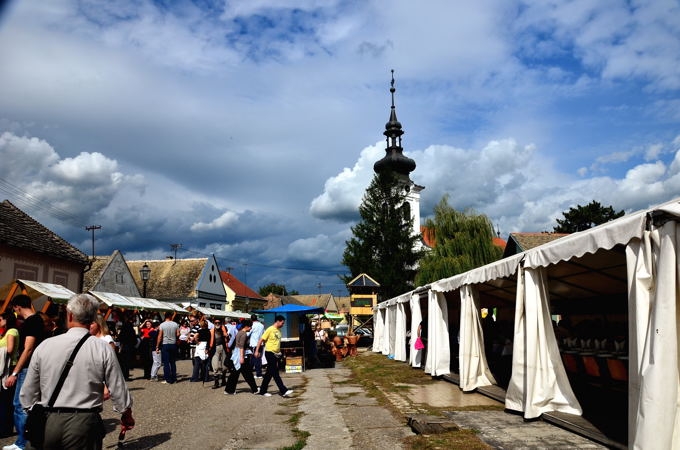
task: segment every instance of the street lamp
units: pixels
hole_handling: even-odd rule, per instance
[[[150,277],[151,270],[146,262],[139,271],[141,279],[143,283],[143,292],[142,297],[146,298],[147,287],[147,283]]]

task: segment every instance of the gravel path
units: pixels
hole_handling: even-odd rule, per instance
[[[241,379],[237,387],[237,395],[224,395],[223,388],[212,389],[213,383],[190,383],[191,361],[177,361],[179,383],[171,385],[141,379],[143,371],[137,368],[132,373],[133,377],[139,377],[129,382],[134,403],[133,412],[137,426],[126,434],[123,448],[128,449],[240,449],[275,449],[293,445],[297,440],[293,433],[289,420],[296,411],[296,400],[283,398],[275,394],[271,397],[264,397],[251,394],[247,384]],[[102,415],[107,431],[103,449],[118,448],[118,439],[120,414],[113,412],[110,402],[106,402]],[[281,374],[288,388],[295,389],[303,385],[304,379],[301,374]],[[15,437],[0,439],[1,446],[14,443]]]

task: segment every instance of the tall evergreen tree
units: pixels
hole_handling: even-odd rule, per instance
[[[493,244],[493,227],[487,216],[470,211],[465,212],[457,211],[448,204],[448,196],[444,196],[434,210],[435,214],[434,218],[426,221],[425,226],[434,231],[435,247],[421,259],[416,280],[417,285],[422,285],[468,271],[502,258],[503,249]]]
[[[598,202],[593,200],[588,205],[584,206],[578,205],[569,209],[569,211],[563,212],[564,219],[556,219],[558,225],[554,227],[554,232],[567,233],[571,233],[586,230],[598,225],[602,224],[620,217],[624,215],[624,211],[615,212],[612,206],[604,207]]]
[[[413,289],[413,283],[416,272],[415,268],[421,255],[420,251],[415,248],[420,236],[412,233],[413,221],[406,198],[408,185],[401,181],[389,170],[375,175],[370,185],[366,191],[359,209],[361,219],[352,229],[353,237],[346,242],[346,248],[343,254],[342,264],[348,268],[351,274],[342,277],[346,284],[361,273],[366,273],[381,284],[380,295],[382,299],[388,299]]]

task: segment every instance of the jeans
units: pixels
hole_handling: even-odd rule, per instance
[[[164,371],[164,380],[168,383],[175,383],[177,380],[176,368],[177,344],[163,344],[161,347],[161,355],[163,363]]]
[[[284,385],[279,373],[279,358],[273,352],[269,352],[265,351],[265,356],[267,363],[267,370],[263,378],[260,388],[260,395],[267,393],[268,385],[272,378],[275,382],[282,396],[287,390],[286,386]]]
[[[26,446],[27,441],[24,435],[24,431],[27,415],[20,401],[20,392],[26,376],[27,374],[27,369],[25,368],[18,373],[15,388],[15,393],[13,402],[14,408],[14,422],[17,433],[17,438],[14,444],[23,450]]]
[[[255,376],[260,377],[262,377],[262,358],[260,357],[256,358],[253,354],[251,361],[252,361],[252,367],[255,371]],[[252,349],[254,353],[257,350],[259,350],[259,354],[262,355],[262,351],[265,345],[261,345],[259,349]]]

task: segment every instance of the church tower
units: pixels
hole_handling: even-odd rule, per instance
[[[374,171],[379,174],[383,172],[391,171],[396,174],[399,180],[405,184],[407,192],[406,200],[409,204],[409,208],[413,222],[413,234],[421,235],[420,222],[420,192],[425,188],[416,184],[411,180],[409,174],[416,169],[416,164],[414,160],[403,155],[402,141],[401,137],[404,133],[401,123],[397,119],[395,103],[395,90],[394,70],[392,70],[392,76],[390,88],[391,98],[391,107],[389,119],[385,126],[385,130],[383,133],[386,137],[386,155],[374,164]],[[422,238],[419,242],[422,249]]]

